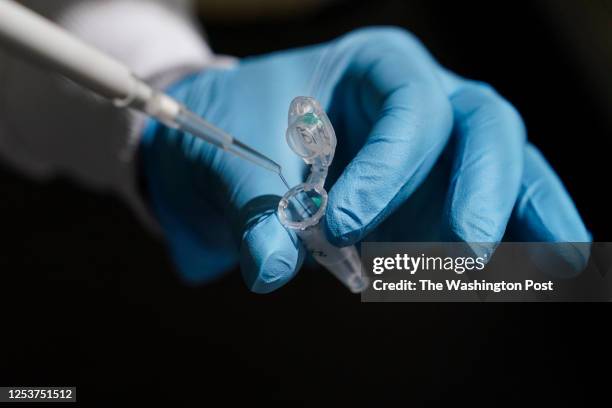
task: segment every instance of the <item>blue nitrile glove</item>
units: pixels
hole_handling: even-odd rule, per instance
[[[289,149],[284,138],[289,104],[295,96],[314,95],[328,112],[338,135],[338,149],[328,184],[332,185],[325,222],[331,241],[339,245],[353,244],[363,239],[403,241],[460,240],[468,242],[500,242],[510,225],[511,238],[527,241],[590,241],[589,235],[564,187],[537,149],[526,141],[524,125],[517,111],[487,84],[462,79],[442,69],[415,38],[403,30],[391,28],[360,29],[328,44],[245,59],[231,70],[210,69],[175,84],[169,92],[209,121],[281,164],[290,185],[303,181],[304,163]],[[275,215],[276,203],[286,190],[277,176],[183,133],[150,122],[142,141],[142,160],[152,206],[164,230],[175,262],[186,279],[206,282],[232,267],[239,258],[246,284],[255,292],[269,292],[288,282],[299,268],[305,253],[295,236],[284,229]],[[477,253],[491,248],[475,247]]]

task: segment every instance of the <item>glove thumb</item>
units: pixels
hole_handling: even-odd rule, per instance
[[[275,212],[268,212],[257,219],[245,232],[242,237],[240,252],[241,271],[246,284],[254,293],[268,293],[279,288],[292,279],[302,264],[305,252],[296,235],[283,227]]]

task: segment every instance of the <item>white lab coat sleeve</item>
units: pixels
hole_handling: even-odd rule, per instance
[[[118,109],[110,102],[102,99],[67,80],[21,61],[0,50],[0,159],[32,177],[44,179],[60,174],[67,175],[85,186],[101,191],[109,191],[121,195],[144,221],[152,222],[138,188],[136,157],[138,142],[145,119],[141,114]],[[213,55],[191,17],[188,2],[179,0],[27,0],[25,5],[53,20],[88,43],[123,61],[138,76],[155,86],[162,89],[183,76],[212,65],[230,64],[231,60],[217,57]]]

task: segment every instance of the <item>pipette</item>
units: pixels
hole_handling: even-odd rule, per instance
[[[24,58],[64,76],[101,96],[113,101],[117,107],[136,109],[156,119],[167,126],[180,129],[253,163],[278,174],[285,185],[289,188],[282,174],[281,166],[263,154],[246,145],[189,110],[182,104],[163,92],[154,89],[133,74],[130,69],[120,62],[80,40],[59,26],[12,0],[0,0],[0,42]]]

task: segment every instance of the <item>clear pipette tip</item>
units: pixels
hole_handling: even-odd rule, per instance
[[[280,165],[263,154],[231,136],[227,133],[211,124],[199,116],[185,108],[182,108],[176,117],[175,122],[178,128],[191,134],[203,140],[259,166],[278,174],[281,180],[288,190],[290,188],[282,173],[282,170]]]

